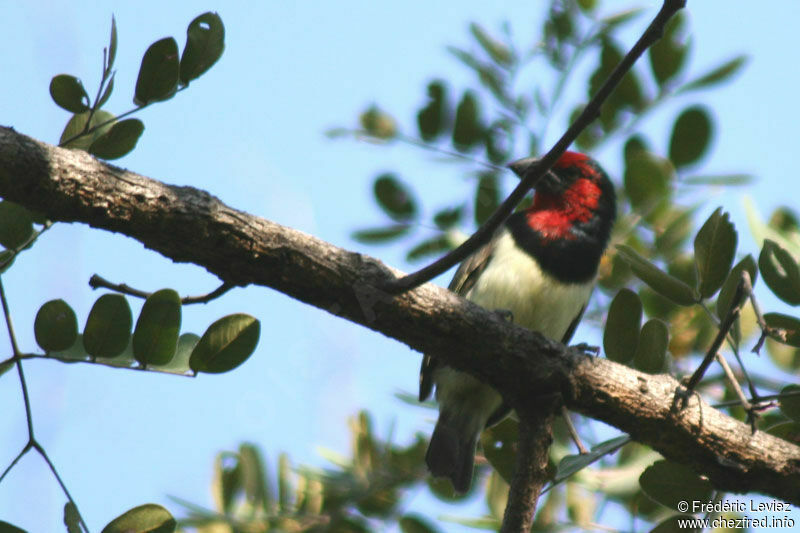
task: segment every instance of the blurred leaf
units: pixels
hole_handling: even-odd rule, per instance
[[[800,304],[800,269],[791,254],[777,243],[765,238],[758,262],[759,268],[765,282],[775,295],[785,302],[794,305]]]
[[[373,185],[373,193],[378,204],[386,214],[396,221],[407,221],[416,217],[417,211],[416,203],[411,193],[406,185],[400,182],[396,175],[391,173],[384,173],[376,178]]]
[[[463,152],[472,148],[483,139],[484,131],[479,115],[479,108],[477,99],[474,93],[470,91],[466,91],[463,96],[457,107],[452,138],[454,147],[458,150]]]
[[[367,134],[377,139],[386,140],[393,138],[398,133],[394,119],[389,115],[378,108],[374,104],[359,116],[361,126]]]
[[[89,360],[89,356],[84,350],[82,342],[82,335],[78,334],[74,342],[68,347],[66,349],[54,351],[50,351],[47,355],[67,363]]]
[[[790,442],[796,445],[800,445],[800,423],[796,422],[783,422],[770,427],[766,432],[772,435]]]
[[[686,40],[686,17],[682,12],[678,12],[666,23],[662,37],[649,48],[648,52],[652,71],[659,86],[663,86],[681,70],[687,57],[688,47]]]
[[[633,111],[638,111],[644,108],[646,101],[641,82],[638,77],[635,70],[630,70],[623,78],[619,84],[602,106],[600,120],[606,131],[611,131],[618,126],[620,113],[625,109]],[[595,95],[603,84],[621,61],[624,55],[620,48],[609,38],[604,38],[602,44],[602,48],[600,62],[589,81],[588,97]]]
[[[162,506],[155,504],[145,504],[136,507],[119,516],[111,522],[103,529],[101,533],[173,533],[176,529],[176,521],[168,511]]]
[[[60,138],[59,145],[66,148],[74,149],[87,150],[94,140],[111,128],[114,119],[114,115],[104,110],[97,110],[93,115],[89,127],[89,131],[101,124],[105,125],[91,132],[76,138],[67,144],[64,144],[66,141],[83,132],[90,114],[89,112],[74,115],[68,122]]]
[[[629,436],[623,435],[603,442],[593,447],[590,452],[585,454],[569,455],[562,458],[558,465],[552,484],[557,485],[581,470],[589,466],[600,459],[606,456],[614,453],[632,440]]]
[[[716,304],[717,315],[720,319],[724,319],[730,309],[734,295],[740,279],[742,271],[745,270],[749,273],[752,285],[754,286],[757,278],[757,266],[753,256],[749,254],[733,267],[721,289]]]
[[[119,294],[104,294],[97,299],[90,312],[85,325],[83,337],[83,345],[87,353],[92,356],[110,358],[120,355],[128,345],[131,337],[131,330],[133,321],[130,307],[125,297]]]
[[[437,533],[439,530],[425,518],[417,514],[406,514],[400,518],[398,524],[402,533]]]
[[[442,209],[436,212],[433,219],[436,226],[441,230],[447,230],[452,228],[460,223],[463,217],[464,211],[464,207],[460,205],[456,207]]]
[[[7,522],[0,520],[0,533],[28,533],[27,531]]]
[[[796,347],[800,347],[800,320],[791,316],[779,313],[767,313],[763,316],[769,328],[776,328],[784,331],[786,336],[784,340],[778,332],[770,332],[770,336],[776,340],[785,344]]]
[[[278,496],[279,508],[282,510],[289,510],[291,502],[291,483],[290,479],[291,467],[288,455],[284,453],[279,455],[278,464],[278,473],[277,477],[278,485]],[[267,484],[267,489],[270,487]]]
[[[218,454],[215,460],[212,484],[212,495],[214,498],[216,509],[222,513],[231,513],[233,509],[233,504],[236,496],[241,489],[241,473],[238,459],[235,455],[228,452],[223,452]]]
[[[669,184],[672,178],[673,171],[669,162],[645,150],[630,148],[626,143],[625,158],[624,187],[634,209],[639,212],[646,214],[660,201],[669,197],[670,191]]]
[[[114,85],[114,80],[115,74],[111,74],[111,76],[96,106],[98,108],[102,107],[107,102],[111,95],[113,91]]]
[[[795,395],[780,397],[779,402],[780,410],[788,417],[796,422],[800,422],[800,385],[791,384],[782,388],[780,392],[781,395],[793,394]]]
[[[668,258],[679,252],[690,235],[692,230],[694,210],[684,210],[676,211],[674,217],[668,224],[664,230],[657,234],[654,242],[655,248],[661,255]]]
[[[206,12],[195,18],[189,25],[187,29],[187,41],[180,62],[180,80],[183,85],[188,85],[190,81],[196,79],[213,66],[223,53],[225,32],[223,23],[218,14],[213,12]]]
[[[606,31],[625,23],[631,20],[646,10],[642,7],[638,7],[636,8],[626,9],[611,15],[602,18],[598,21],[606,26]]]
[[[500,203],[500,193],[497,175],[490,172],[481,174],[475,196],[474,213],[475,222],[478,226],[482,225],[497,208]]]
[[[90,99],[82,84],[81,80],[73,76],[65,74],[61,74],[52,78],[49,88],[50,94],[55,103],[64,109],[73,113],[81,113],[89,110]]]
[[[144,130],[144,125],[139,119],[127,119],[113,124],[110,129],[95,139],[89,147],[88,151],[97,157],[104,159],[111,160],[120,158],[132,151],[135,147],[139,138]]]
[[[194,372],[223,373],[232,370],[241,364],[252,354],[256,347],[260,336],[260,322],[252,316],[241,313],[226,316],[214,322],[205,332],[191,354],[189,365]]]
[[[503,517],[506,506],[508,502],[509,485],[496,471],[492,471],[489,475],[485,490],[485,498],[491,515],[499,519]]]
[[[653,374],[664,372],[666,365],[667,348],[669,344],[669,333],[667,325],[659,319],[654,318],[647,321],[642,328],[634,358],[634,367],[640,371]]]
[[[411,226],[407,224],[398,224],[381,228],[374,228],[358,230],[352,233],[352,238],[358,242],[366,244],[373,244],[384,243],[395,239],[405,234],[409,231]]]
[[[476,40],[493,61],[498,64],[504,66],[509,66],[513,59],[511,51],[508,47],[488,34],[481,26],[474,22],[470,24],[470,31]]]
[[[449,112],[447,98],[447,92],[445,83],[440,80],[435,80],[428,84],[427,90],[428,100],[426,106],[419,111],[417,115],[417,120],[421,138],[428,142],[432,141],[442,134],[449,125]]]
[[[676,167],[681,168],[697,162],[706,154],[709,148],[713,130],[713,126],[709,112],[703,106],[692,106],[681,112],[674,124],[669,147],[669,158]]]
[[[743,55],[739,55],[732,59],[713,69],[707,73],[684,85],[680,88],[680,92],[683,92],[705,88],[718,84],[728,79],[738,72],[745,63],[748,58]]]
[[[116,57],[118,36],[116,24],[114,15],[112,14],[111,28],[110,35],[106,68],[104,73],[104,77],[110,73],[113,67]],[[101,97],[101,102],[98,107],[102,106],[104,102]],[[113,83],[113,76],[112,78],[112,85]],[[110,92],[110,90],[106,92]]]
[[[681,180],[681,182],[687,185],[699,185],[722,186],[738,186],[751,184],[755,178],[752,174],[725,174],[723,175],[701,175],[688,177]]]
[[[516,462],[516,447],[519,437],[518,422],[507,416],[504,420],[483,432],[480,438],[484,454],[489,462],[504,480],[509,484],[512,479]]]
[[[449,239],[447,235],[440,235],[423,241],[415,246],[406,253],[406,261],[414,261],[429,255],[438,255],[444,252],[450,251],[453,247],[451,240]]]
[[[626,261],[637,276],[655,291],[680,305],[691,305],[695,303],[697,296],[692,288],[678,279],[664,272],[642,257],[631,247],[624,245],[617,245],[617,249],[622,258]]]
[[[33,234],[33,220],[30,211],[26,208],[11,201],[3,200],[0,203],[0,244],[8,249],[14,249],[22,246],[30,239]]]
[[[640,485],[646,495],[655,501],[676,511],[680,501],[700,501],[705,502],[711,499],[713,488],[708,480],[702,479],[688,467],[684,465],[664,460],[659,460],[645,470],[640,477]]]
[[[177,91],[180,72],[178,47],[174,38],[168,37],[152,43],[143,56],[137,80],[134,99],[134,105],[144,106],[154,102],[161,101],[171,98]]]
[[[150,365],[149,369],[175,374],[184,375],[191,371],[189,362],[192,353],[200,339],[199,335],[187,332],[179,335],[178,342],[175,354],[171,360],[167,363],[162,365]]]
[[[685,522],[694,520],[696,517],[690,514],[675,514],[659,522],[649,533],[698,533],[702,530],[695,528],[688,528],[685,524]]]
[[[610,304],[603,339],[604,352],[607,358],[618,363],[624,363],[630,361],[636,352],[642,315],[642,304],[637,293],[625,288],[619,291]]]
[[[80,522],[80,517],[77,508],[73,502],[69,501],[64,506],[63,517],[63,521],[67,529],[67,533],[83,533],[83,531]],[[2,531],[2,527],[0,527],[0,531]]]
[[[585,12],[590,12],[596,8],[598,0],[578,0],[577,3],[580,9]]]
[[[134,358],[143,365],[164,365],[170,362],[175,355],[181,322],[181,303],[179,295],[173,289],[162,289],[150,295],[146,300],[141,310],[133,335],[132,343]]]
[[[775,209],[769,219],[768,226],[782,233],[796,233],[800,232],[800,221],[794,211],[789,207],[783,206]]]
[[[66,350],[74,344],[78,334],[76,314],[64,300],[59,299],[46,302],[38,311],[34,323],[35,338],[38,345],[47,352]]]
[[[737,234],[728,214],[719,207],[712,214],[700,229],[695,239],[694,245],[696,266],[700,281],[699,290],[701,297],[708,298],[717,292],[724,282],[731,268],[736,251],[737,241]]]
[[[264,509],[272,499],[269,486],[268,480],[266,479],[264,462],[261,454],[257,447],[248,443],[244,443],[240,446],[238,455],[239,465],[239,474],[242,488],[247,502],[255,508],[262,506]]]

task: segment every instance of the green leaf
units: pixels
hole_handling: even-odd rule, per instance
[[[115,74],[111,74],[111,76],[98,102],[96,106],[98,108],[102,107],[107,101],[112,93],[114,85],[114,78]]]
[[[0,533],[28,533],[27,531],[7,522],[0,520]]]
[[[132,151],[135,147],[139,138],[144,130],[144,125],[139,119],[128,119],[116,123],[107,131],[92,142],[88,150],[91,154],[103,159],[111,160],[120,158]]]
[[[376,244],[388,242],[404,235],[410,230],[411,226],[407,224],[398,224],[381,228],[373,228],[357,230],[352,233],[351,237],[358,242],[365,244]]]
[[[800,422],[800,385],[791,384],[782,388],[780,393],[781,395],[794,394],[793,396],[785,396],[780,398],[779,401],[780,410],[788,417],[796,422]]]
[[[433,220],[438,229],[445,231],[452,228],[461,222],[464,212],[464,206],[458,206],[451,208],[446,208],[438,211],[434,216]]]
[[[110,73],[112,68],[115,61],[116,54],[117,50],[117,43],[118,39],[117,30],[115,19],[113,13],[112,15],[111,30],[110,35],[110,39],[109,43],[107,64],[106,69],[104,75],[106,76]],[[102,106],[102,103],[98,105]]]
[[[377,139],[386,140],[393,138],[398,133],[394,119],[389,115],[378,108],[377,106],[373,105],[360,115],[360,124],[367,134]]]
[[[60,138],[59,145],[66,148],[74,149],[87,150],[94,140],[110,129],[113,124],[114,115],[104,110],[97,110],[93,115],[88,127],[91,132],[76,138],[67,144],[64,144],[66,141],[83,132],[90,114],[89,112],[82,113],[74,115],[68,122]],[[98,129],[99,124],[106,124]]]
[[[181,303],[179,295],[173,289],[162,289],[150,295],[145,301],[135,327],[132,343],[134,358],[143,365],[163,365],[169,363],[174,356],[176,351],[181,321]]]
[[[681,168],[697,162],[706,154],[710,146],[713,131],[713,127],[710,115],[707,109],[701,106],[693,106],[685,109],[678,117],[673,127],[669,148],[669,158],[676,167]]]
[[[642,315],[642,304],[637,293],[625,288],[619,291],[610,304],[603,339],[604,352],[607,358],[618,363],[624,363],[633,359],[639,340],[639,334]]]
[[[502,422],[492,427],[485,430],[480,437],[484,453],[489,462],[503,479],[509,484],[513,476],[516,460],[516,447],[518,442],[519,436],[518,422],[507,416]]]
[[[131,337],[132,319],[131,309],[125,297],[119,294],[104,294],[97,299],[90,312],[85,325],[83,337],[83,346],[88,354],[95,357],[113,358],[121,354],[127,347]]]
[[[415,514],[406,514],[400,518],[398,524],[402,533],[436,533],[439,531],[435,526],[422,516],[414,513]]]
[[[647,496],[655,501],[672,509],[677,510],[680,502],[685,501],[689,502],[696,501],[706,502],[710,500],[713,488],[709,481],[703,479],[686,466],[664,460],[659,460],[645,470],[639,478],[640,486]]]
[[[426,256],[437,255],[449,251],[453,248],[453,244],[447,235],[442,235],[422,241],[406,253],[406,261],[414,261]]]
[[[639,255],[633,248],[625,245],[617,245],[618,254],[626,261],[638,278],[642,280],[656,292],[678,304],[686,306],[694,304],[698,297],[690,286],[676,278],[664,272]]]
[[[151,365],[150,368],[157,371],[181,375],[185,375],[191,371],[189,362],[192,352],[200,340],[200,336],[196,334],[188,332],[180,335],[177,346],[175,355],[166,365]]]
[[[758,262],[759,268],[765,282],[775,295],[785,302],[791,305],[800,305],[800,269],[791,254],[777,243],[765,238]]]
[[[800,445],[800,423],[796,422],[783,422],[770,427],[766,432],[777,437],[793,443],[796,445]]]
[[[172,516],[164,507],[156,504],[145,504],[136,507],[126,512],[115,519],[104,528],[101,533],[171,533],[175,531],[177,526],[176,520]]]
[[[649,533],[699,533],[703,530],[696,528],[690,528],[685,525],[685,522],[695,520],[696,516],[689,514],[675,514],[659,522]]]
[[[589,466],[600,459],[615,452],[623,446],[631,441],[630,436],[624,435],[603,442],[593,447],[589,453],[574,455],[569,455],[562,458],[557,467],[552,483],[555,485],[559,484],[579,471]]]
[[[82,533],[83,531],[80,522],[80,517],[77,508],[73,502],[70,501],[65,504],[63,514],[63,520],[68,533]]]
[[[669,184],[673,176],[673,170],[669,162],[645,150],[629,148],[626,143],[625,158],[626,164],[623,178],[625,191],[629,198],[634,209],[641,213],[647,213],[658,203],[670,195]]]
[[[677,210],[674,217],[662,232],[658,233],[655,239],[655,248],[659,254],[665,257],[671,257],[678,253],[683,249],[683,245],[689,237],[692,231],[694,210]]]
[[[470,23],[470,31],[475,39],[494,62],[500,65],[507,66],[511,64],[513,57],[510,49],[505,45],[492,37],[486,30],[476,23]]]
[[[737,241],[737,233],[727,212],[723,212],[720,206],[712,214],[700,229],[694,241],[695,261],[700,281],[699,292],[702,298],[709,298],[721,288],[731,268],[736,251]]]
[[[73,76],[65,74],[61,74],[52,78],[49,88],[51,97],[57,105],[68,111],[75,113],[81,113],[89,110],[90,99],[82,84],[81,80]]]
[[[179,63],[178,47],[174,38],[168,37],[152,43],[143,56],[137,80],[134,99],[134,105],[144,106],[154,102],[161,101],[171,98],[177,90],[180,70]]]
[[[224,50],[225,29],[221,19],[217,13],[211,12],[206,12],[195,18],[189,25],[187,29],[187,42],[180,63],[180,80],[183,85],[188,85],[190,81],[197,78],[207,71],[221,56]]]
[[[0,203],[0,244],[8,249],[14,249],[22,246],[30,239],[33,234],[33,220],[30,211],[26,208],[11,201],[3,200]]]
[[[386,173],[377,177],[373,185],[373,193],[378,204],[383,210],[388,215],[394,220],[399,221],[407,221],[414,218],[417,213],[416,203],[407,186],[401,183],[395,174],[390,173]]]
[[[667,349],[669,342],[669,333],[667,325],[659,319],[654,318],[647,321],[642,328],[634,358],[634,367],[640,371],[652,374],[660,373],[665,370],[666,362]]]
[[[490,172],[481,174],[476,191],[474,207],[474,215],[475,221],[478,226],[482,225],[497,208],[500,203],[500,194],[497,174]]]
[[[476,97],[474,93],[470,91],[466,91],[463,96],[457,107],[452,138],[453,144],[456,149],[463,152],[471,149],[483,139],[484,131],[479,115],[479,105]]]
[[[239,366],[252,354],[256,347],[260,334],[260,322],[252,316],[240,313],[226,316],[216,321],[207,329],[194,349],[189,360],[190,367],[194,372],[221,373],[229,371]]]
[[[736,186],[747,185],[753,182],[755,179],[754,175],[742,173],[738,174],[704,175],[690,176],[681,180],[682,183],[688,185],[732,186]]]
[[[769,332],[770,336],[781,343],[796,347],[800,347],[800,320],[791,316],[779,313],[767,313],[763,316],[769,328],[776,328],[782,330],[782,332]],[[785,333],[785,339],[782,337]]]
[[[748,58],[742,54],[732,59],[713,69],[707,73],[681,87],[680,92],[683,92],[705,88],[715,85],[727,80],[740,70]]]
[[[600,19],[600,23],[605,25],[607,29],[623,24],[631,20],[643,12],[644,12],[645,8],[640,7],[638,8],[633,8],[624,10]]]
[[[433,141],[444,132],[448,125],[449,115],[446,86],[444,82],[440,80],[430,82],[427,88],[428,101],[425,107],[420,110],[417,115],[417,122],[421,138],[427,142]]]
[[[76,314],[64,300],[59,299],[46,302],[37,313],[34,324],[35,337],[38,345],[47,352],[66,350],[74,344],[78,334]]]
[[[658,84],[661,88],[678,73],[684,65],[687,57],[688,45],[685,41],[685,34],[686,18],[680,11],[667,22],[662,37],[648,49],[651,69]]]
[[[746,270],[750,276],[751,283],[754,287],[757,277],[757,267],[755,259],[749,254],[732,268],[720,291],[716,304],[717,315],[721,320],[725,317],[730,309],[734,295],[740,279],[742,271]]]

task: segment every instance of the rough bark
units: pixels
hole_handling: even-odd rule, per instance
[[[435,353],[451,366],[468,372],[499,390],[516,407],[535,405],[538,396],[561,392],[568,408],[611,424],[671,459],[688,465],[708,477],[718,489],[734,492],[759,492],[800,505],[800,447],[762,432],[751,433],[749,426],[712,408],[696,394],[680,412],[672,406],[678,383],[670,376],[645,374],[601,358],[592,358],[506,321],[442,288],[428,284],[394,298],[380,289],[401,273],[368,256],[344,250],[309,235],[228,207],[207,192],[188,187],[171,186],[99,161],[82,152],[60,149],[0,126],[0,196],[45,214],[54,221],[78,222],[130,236],[175,261],[195,263],[226,281],[241,285],[256,284],[271,287],[297,299],[401,341],[419,352]]]

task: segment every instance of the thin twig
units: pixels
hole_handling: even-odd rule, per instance
[[[726,360],[722,356],[718,351],[715,355],[716,361],[720,364],[729,383],[740,402],[741,405],[748,414],[747,418],[749,423],[750,423],[752,432],[755,433],[756,429],[756,414],[752,404],[747,400],[732,371]]]
[[[387,284],[384,290],[391,293],[401,293],[412,289],[443,273],[464,259],[486,243],[538,180],[544,175],[584,129],[600,115],[601,106],[646,49],[660,38],[665,24],[674,14],[685,6],[687,0],[664,0],[662,7],[649,26],[572,124],[546,155],[530,168],[523,179],[506,199],[474,234],[458,247],[438,260],[419,270]]]
[[[124,283],[118,284],[111,282],[94,273],[89,280],[89,284],[93,289],[102,288],[106,288],[116,292],[144,299],[148,298],[152,293],[133,288]],[[218,288],[205,295],[193,296],[188,296],[181,299],[181,304],[186,305],[201,303],[206,303],[221,296],[236,286],[234,283],[223,282]]]
[[[137,366],[127,366],[111,364],[96,358],[90,359],[80,359],[58,356],[52,353],[46,355],[42,354],[30,353],[28,354],[22,354],[17,358],[20,360],[31,360],[35,359],[52,360],[70,364],[79,363],[83,363],[103,366],[116,369],[164,373],[170,375],[186,377],[196,377],[196,374],[188,374],[181,372],[173,372],[159,368],[160,367],[151,365],[145,366],[141,365]],[[101,358],[112,362],[115,358]],[[1,366],[4,362],[0,362]],[[186,370],[190,370],[188,367]]]
[[[81,525],[86,532],[90,531],[78,509],[77,505],[59,474],[53,463],[42,446],[35,440],[31,442],[32,447],[40,454],[47,464],[68,500],[74,507],[76,514]]]

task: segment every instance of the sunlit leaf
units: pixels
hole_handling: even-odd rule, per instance
[[[117,49],[118,37],[117,29],[114,15],[112,13],[112,18],[108,52],[105,74],[107,76],[111,71],[115,61]],[[99,106],[103,105],[101,102]]]
[[[361,126],[368,135],[377,139],[386,140],[393,138],[397,132],[396,124],[393,118],[389,115],[373,105],[360,115],[359,119]]]
[[[89,116],[89,112],[74,115],[68,122],[60,138],[59,145],[66,148],[87,150],[94,140],[111,128],[114,119],[114,115],[104,110],[98,110],[93,115],[88,127],[91,132],[74,139],[72,138],[84,132]],[[63,144],[70,139],[73,139],[67,144]],[[101,124],[105,124],[101,127],[97,127]]]
[[[631,247],[624,245],[617,245],[618,252],[629,265],[639,279],[645,282],[655,291],[680,305],[691,305],[696,302],[697,297],[694,290],[684,282],[664,272],[641,256]]]
[[[175,531],[177,525],[176,521],[169,512],[162,506],[155,504],[145,504],[136,507],[126,512],[115,519],[104,528],[101,533],[171,533]]]

